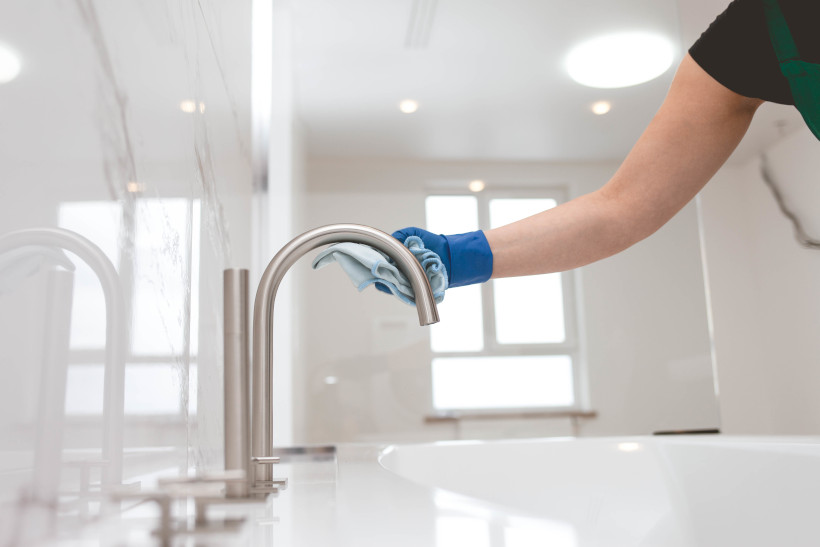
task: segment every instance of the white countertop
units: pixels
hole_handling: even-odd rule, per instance
[[[492,527],[494,523],[508,522],[516,514],[485,503],[417,484],[383,468],[377,460],[385,445],[339,445],[334,454],[316,459],[303,456],[283,457],[283,462],[275,467],[275,476],[289,478],[288,488],[263,503],[241,503],[211,506],[208,513],[212,528],[218,528],[223,518],[245,518],[245,522],[239,529],[225,533],[201,532],[190,535],[177,535],[171,545],[222,546],[261,546],[265,545],[310,547],[351,546],[393,546],[480,547],[483,543],[465,543],[465,530]],[[112,516],[79,531],[75,537],[54,541],[52,545],[107,545],[153,546],[162,544],[151,532],[159,526],[159,508],[153,503],[129,504],[120,517]],[[181,521],[181,515],[189,515],[189,526],[193,525],[193,506],[176,503],[176,521]]]
[[[743,438],[704,436],[663,438],[649,437],[598,439],[549,439],[479,443],[462,442],[398,446],[385,459],[385,465],[411,478],[402,477],[379,464],[385,445],[341,445],[320,457],[283,455],[283,462],[275,468],[275,476],[289,478],[288,488],[265,502],[215,505],[209,509],[209,527],[217,527],[224,517],[243,517],[244,525],[228,533],[176,537],[172,545],[283,546],[504,547],[660,546],[665,547],[817,545],[813,522],[820,505],[820,438]],[[68,542],[57,541],[54,545],[101,545],[160,545],[149,533],[158,526],[157,509],[145,503],[88,527]],[[177,515],[192,515],[193,505],[177,507]]]

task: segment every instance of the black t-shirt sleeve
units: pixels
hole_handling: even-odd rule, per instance
[[[710,76],[729,89],[743,96],[784,104],[794,104],[788,82],[781,73],[775,53],[770,41],[762,0],[734,0],[714,21],[688,51],[691,56]]]

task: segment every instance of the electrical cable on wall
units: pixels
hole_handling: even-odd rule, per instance
[[[765,183],[771,190],[780,209],[783,213],[793,224],[796,239],[802,246],[811,249],[820,249],[820,240],[814,239],[808,236],[796,214],[787,207],[784,200],[781,192],[774,181],[769,168],[767,157],[764,153],[761,157],[761,175]]]

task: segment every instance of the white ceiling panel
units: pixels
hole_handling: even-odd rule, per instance
[[[692,41],[727,4],[726,0],[697,0],[688,5],[670,0],[404,0],[300,0],[293,3],[296,96],[299,115],[306,128],[309,155],[323,157],[394,157],[401,158],[562,161],[622,160],[663,101],[677,64]],[[564,67],[564,58],[573,45],[602,34],[633,30],[655,32],[669,37],[678,47],[673,67],[654,81],[623,89],[597,90],[572,82]],[[784,117],[792,121],[791,113],[777,108],[753,128],[748,155],[777,136],[772,124]],[[396,108],[401,99],[416,99],[421,106],[416,114],[403,114]],[[600,99],[612,102],[612,112],[600,117],[592,113],[589,106]]]

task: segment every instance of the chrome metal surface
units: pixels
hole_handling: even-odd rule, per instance
[[[290,267],[306,253],[322,245],[344,242],[351,242],[367,244],[383,252],[395,261],[397,266],[409,280],[416,296],[416,306],[420,324],[426,325],[438,322],[439,318],[431,289],[424,270],[411,252],[400,242],[386,233],[371,227],[353,224],[337,224],[316,228],[296,237],[281,249],[272,260],[263,274],[255,298],[253,316],[251,452],[253,456],[267,457],[272,455],[272,329],[274,301],[279,284]],[[258,480],[272,481],[272,470],[267,466],[259,470]]]
[[[254,463],[261,464],[276,464],[280,463],[280,457],[253,457],[252,460]]]
[[[249,441],[250,411],[249,398],[250,394],[248,342],[249,331],[248,326],[249,310],[248,269],[226,269],[223,274],[224,324],[224,427],[225,471],[240,470],[245,477],[249,477]],[[248,497],[248,482],[226,484],[226,497]]]
[[[308,446],[299,446],[281,447],[274,449],[273,453],[279,456],[298,456],[329,455],[334,456],[337,452],[337,447],[334,445],[312,445]]]
[[[257,488],[262,487],[271,487],[275,488],[279,490],[283,490],[287,489],[288,483],[288,478],[274,478],[269,481],[256,481],[255,485]]]
[[[270,466],[281,463],[279,457],[268,456],[266,457],[252,457],[251,460],[253,464],[253,473],[250,479],[249,483],[252,493],[260,494],[269,493],[278,494],[280,488],[285,489],[287,485],[287,479],[279,480],[271,478]]]
[[[325,462],[335,460],[337,455],[337,447],[333,445],[314,445],[310,446],[302,446],[280,447],[274,448],[273,452],[276,456],[280,457],[281,463],[289,463],[297,461],[302,462]]]
[[[268,486],[257,486],[250,488],[250,494],[260,494],[266,497],[270,495],[277,496],[279,492],[279,488]]]

